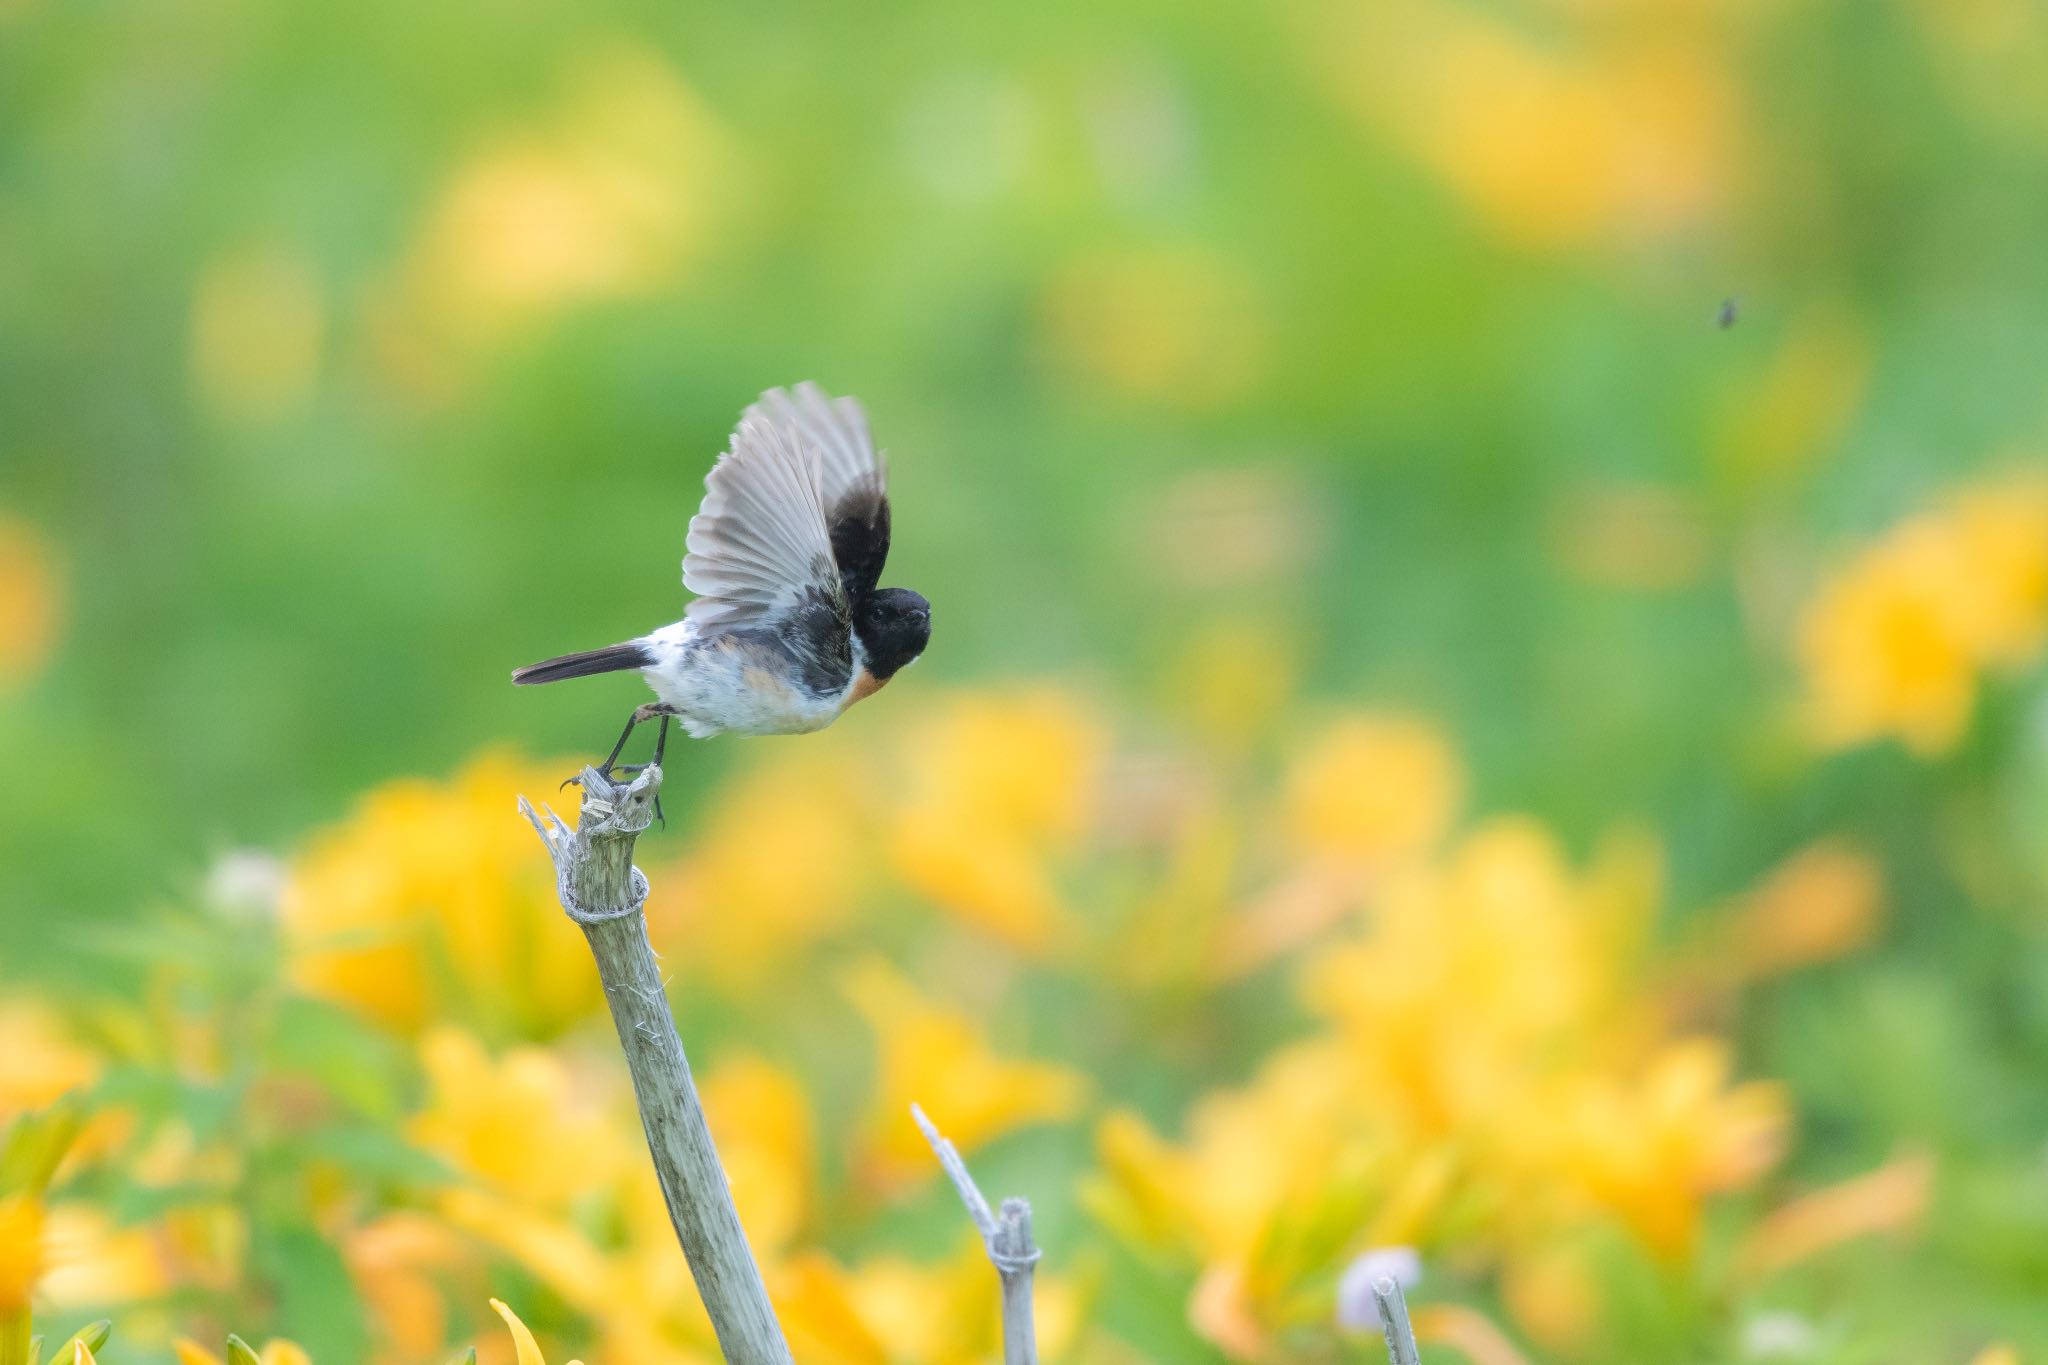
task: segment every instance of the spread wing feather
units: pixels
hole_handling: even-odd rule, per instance
[[[685,617],[703,630],[773,628],[798,604],[822,599],[841,622],[849,619],[830,539],[816,457],[802,446],[798,433],[750,414],[742,419],[730,446],[707,477],[705,498],[688,531],[683,583],[696,595]]]
[[[851,397],[831,398],[813,384],[805,381],[792,390],[776,389],[765,392],[746,414],[793,435],[799,444],[814,449],[830,542],[848,598],[857,600],[876,587],[890,548],[890,525],[886,463],[874,446],[864,408]]]

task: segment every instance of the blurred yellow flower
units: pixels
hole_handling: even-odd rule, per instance
[[[1439,728],[1425,721],[1407,716],[1362,714],[1342,718],[1313,737],[1289,769],[1285,802],[1287,830],[1293,844],[1309,857],[1377,867],[1428,851],[1446,833],[1459,810],[1466,781],[1461,761]]]
[[[1822,587],[1805,612],[1798,641],[1815,732],[1829,746],[1846,746],[1893,735],[1921,754],[1939,754],[1958,742],[1970,719],[1982,672],[2029,663],[2038,653],[2048,617],[2048,480],[2025,478],[1973,488],[1885,533]]]
[[[1091,813],[1091,796],[1106,742],[1099,724],[1072,695],[1048,687],[956,696],[940,705],[928,705],[902,745],[906,804],[960,808],[968,818],[1040,842],[1068,841],[1086,831]]]
[[[539,1047],[516,1047],[494,1061],[477,1039],[444,1025],[425,1036],[419,1048],[429,1083],[427,1106],[409,1123],[410,1139],[500,1193],[538,1209],[564,1210],[581,1195],[616,1178],[639,1151],[623,1141],[614,1108],[601,1103],[593,1085],[581,1084],[557,1054]]]
[[[879,1258],[848,1268],[819,1253],[808,1253],[789,1263],[777,1295],[777,1312],[796,1358],[810,1365],[980,1365],[1001,1351],[996,1277],[978,1240],[952,1258],[935,1264],[920,1264],[893,1257]],[[1036,1278],[1034,1297],[1040,1358],[1066,1359],[1080,1328],[1082,1297],[1070,1279],[1042,1272]]]
[[[57,1017],[43,1006],[23,997],[0,1000],[0,1128],[20,1112],[44,1108],[69,1092],[91,1084],[100,1073],[98,1056],[74,1041]]]
[[[1003,1059],[986,1041],[982,1027],[966,1013],[926,1000],[907,979],[879,958],[868,958],[845,972],[842,987],[874,1030],[878,1046],[874,1092],[867,1113],[861,1171],[887,1190],[936,1175],[940,1169],[909,1115],[911,1103],[923,1104],[943,1131],[965,1152],[1023,1126],[1066,1119],[1077,1111],[1089,1087],[1082,1075],[1059,1065]]]
[[[481,1273],[461,1233],[437,1216],[412,1210],[398,1210],[346,1231],[342,1244],[343,1255],[380,1349],[379,1354],[403,1361],[431,1360],[444,1355],[448,1339],[449,1317],[443,1287],[456,1275]]]
[[[60,1308],[128,1302],[161,1294],[170,1287],[170,1267],[156,1233],[147,1227],[118,1225],[110,1213],[96,1206],[69,1202],[49,1207],[45,1219],[46,1267],[40,1290],[49,1303]]]
[[[281,905],[295,981],[310,992],[346,1004],[392,1028],[412,1034],[442,1016],[460,1018],[496,1038],[554,1034],[589,1013],[598,1000],[596,978],[580,935],[558,906],[553,868],[539,842],[521,821],[507,817],[518,794],[551,792],[568,765],[535,766],[503,755],[485,755],[445,782],[395,780],[366,796],[346,821],[316,835],[294,862]]]
[[[1698,29],[1654,23],[1617,27],[1575,44],[1552,35],[1541,36],[1453,5],[1399,4],[1365,10],[1334,5],[1311,7],[1308,60],[1337,98],[1375,129],[1386,129],[1440,176],[1494,232],[1515,245],[1543,250],[1661,238],[1696,226],[1718,212],[1726,199],[1741,140],[1736,87],[1710,36]]]
[[[385,367],[406,387],[436,387],[437,352],[495,340],[585,302],[643,295],[667,284],[704,251],[715,217],[731,203],[733,159],[711,114],[663,54],[644,46],[615,43],[573,57],[560,97],[549,112],[522,128],[504,131],[486,141],[456,169],[431,208],[378,318]]]
[[[739,993],[761,986],[771,974],[790,965],[794,954],[846,923],[869,876],[871,828],[860,764],[820,736],[754,763],[720,791],[691,835],[691,851],[674,866],[653,877],[648,909],[651,934],[663,951],[688,963],[692,971]]]
[[[1575,1190],[1596,1207],[1616,1214],[1652,1253],[1668,1260],[1688,1255],[1694,1248],[1705,1196],[1750,1185],[1780,1158],[1786,1141],[1787,1107],[1782,1088],[1764,1083],[1733,1084],[1731,1053],[1720,1040],[1695,1038],[1664,1045],[1639,1071],[1566,1077],[1550,1103],[1531,1112],[1531,1130],[1508,1141],[1535,1150],[1555,1141],[1557,1147],[1541,1154],[1552,1190]]]
[[[740,1056],[723,1058],[705,1075],[700,1094],[742,1219],[757,1256],[773,1260],[791,1245],[810,1214],[814,1195],[815,1152],[809,1102],[796,1076],[759,1058]]]
[[[445,1240],[450,1227],[510,1257],[572,1309],[590,1319],[603,1357],[692,1365],[716,1360],[715,1339],[676,1246],[669,1213],[638,1136],[639,1128],[623,1084],[603,1085],[591,1096],[562,1061],[537,1049],[520,1049],[490,1063],[471,1039],[429,1039],[433,1094],[412,1135],[471,1179],[440,1191],[436,1206],[443,1223],[415,1225],[384,1221],[350,1243],[350,1264],[390,1342],[432,1341],[419,1322],[442,1323],[441,1288],[449,1273],[475,1264]],[[751,1244],[772,1281],[789,1246],[812,1215],[815,1157],[808,1102],[796,1078],[758,1058],[725,1058],[702,1073],[702,1098]]]
[[[1970,1365],[2021,1365],[2021,1358],[2016,1349],[2007,1344],[2000,1343],[1988,1346],[1971,1358]]]
[[[1883,906],[1884,886],[1881,868],[1868,854],[1837,840],[1821,840],[1803,848],[1772,871],[1765,880],[1710,926],[1711,941],[1703,955],[1711,969],[1738,979],[1768,975],[1839,957],[1867,943],[1876,931]]]
[[[45,1268],[44,1235],[45,1216],[41,1200],[27,1194],[0,1195],[0,1327],[5,1327],[9,1316],[24,1313]]]
[[[238,1355],[245,1361],[252,1354],[257,1365],[311,1365],[311,1358],[304,1348],[287,1339],[274,1338],[267,1341],[259,1350],[249,1351],[232,1338],[226,1365],[236,1365]],[[188,1338],[179,1338],[172,1343],[177,1365],[223,1365],[223,1358]]]
[[[0,688],[25,680],[39,672],[54,647],[62,615],[63,593],[54,551],[36,529],[25,521],[0,512]]]
[[[1104,742],[1095,724],[1072,699],[1046,689],[1003,695],[963,696],[937,708],[903,741],[900,772],[904,796],[895,812],[888,843],[891,866],[903,882],[964,922],[1029,952],[1044,953],[1057,946],[1069,928],[1050,861],[1075,843],[1090,820]]]
[[[238,421],[259,422],[283,417],[304,404],[317,382],[327,321],[319,282],[310,263],[289,245],[272,239],[241,243],[212,260],[203,270],[194,291],[189,346],[193,379],[201,398],[216,414]]]
[[[1849,1240],[1878,1233],[1911,1229],[1923,1219],[1932,1194],[1935,1172],[1933,1159],[1925,1155],[1908,1155],[1866,1174],[1814,1192],[1776,1209],[1748,1233],[1736,1254],[1737,1265],[1746,1274],[1759,1280]]]
[[[1432,849],[1450,828],[1462,802],[1465,777],[1460,757],[1438,729],[1420,718],[1391,714],[1358,713],[1338,718],[1312,737],[1291,760],[1279,814],[1281,845],[1298,856],[1222,928],[1212,953],[1211,972],[1219,980],[1243,975],[1318,938],[1357,907],[1383,875]]]
[[[1504,1258],[1499,1279],[1502,1302],[1518,1328],[1543,1347],[1566,1358],[1583,1353],[1599,1327],[1606,1306],[1604,1287],[1583,1248],[1568,1240],[1544,1237],[1533,1239],[1534,1245],[1511,1248]]]
[[[1093,250],[1064,263],[1047,282],[1040,308],[1045,345],[1053,361],[1079,383],[1129,400],[1200,410],[1224,406],[1254,391],[1271,367],[1271,325],[1256,280],[1240,263],[1200,245],[1153,245]]]
[[[1282,1298],[1304,1274],[1333,1264],[1346,1244],[1366,1236],[1377,1243],[1405,1241],[1417,1213],[1435,1202],[1433,1163],[1418,1162],[1406,1176],[1422,1182],[1394,1196],[1399,1178],[1377,1165],[1387,1146],[1352,1121],[1347,1059],[1330,1041],[1295,1044],[1270,1058],[1250,1084],[1238,1090],[1213,1092],[1197,1104],[1189,1117],[1185,1144],[1167,1144],[1133,1113],[1119,1110],[1102,1121],[1096,1136],[1103,1175],[1084,1192],[1091,1207],[1127,1237],[1142,1244],[1191,1252],[1209,1280],[1201,1305],[1212,1328],[1228,1323],[1224,1335],[1246,1342],[1261,1335]]]
[[[1274,1330],[1327,1309],[1306,1287],[1335,1274],[1346,1252],[1370,1246],[1444,1244],[1451,1255],[1507,1267],[1577,1229],[1618,1224],[1652,1253],[1671,1259],[1691,1252],[1703,1203],[1713,1193],[1751,1184],[1779,1154],[1786,1120],[1776,1087],[1731,1082],[1727,1048],[1713,1039],[1664,1038],[1639,962],[1656,897],[1655,852],[1637,839],[1611,840],[1589,871],[1575,873],[1548,832],[1528,820],[1493,820],[1438,859],[1408,865],[1387,883],[1359,940],[1324,950],[1304,971],[1304,994],[1329,1030],[1274,1053],[1246,1087],[1210,1095],[1191,1111],[1184,1144],[1166,1144],[1130,1114],[1112,1115],[1097,1132],[1103,1174],[1088,1198],[1126,1238],[1190,1255],[1203,1270],[1190,1311],[1203,1334],[1238,1355],[1258,1355]]]

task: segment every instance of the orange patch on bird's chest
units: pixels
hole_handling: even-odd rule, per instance
[[[882,689],[888,680],[878,678],[863,668],[855,681],[845,706],[849,707]]]

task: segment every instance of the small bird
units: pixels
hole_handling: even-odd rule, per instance
[[[806,733],[824,728],[855,703],[876,692],[924,651],[930,636],[930,603],[914,590],[878,586],[892,536],[885,463],[872,442],[865,412],[855,398],[830,398],[811,383],[770,390],[744,412],[728,446],[708,475],[702,505],[689,524],[681,578],[694,597],[680,621],[623,643],[551,659],[514,670],[511,681],[524,686],[637,668],[660,700],[637,708],[599,770],[609,778],[635,726],[658,716],[662,722],[652,762],[661,762],[671,717],[690,735]]]

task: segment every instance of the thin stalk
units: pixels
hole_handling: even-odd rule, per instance
[[[541,835],[556,865],[559,897],[567,914],[584,930],[630,1071],[652,1161],[678,1238],[726,1360],[732,1365],[792,1365],[792,1358],[739,1220],[669,1006],[643,913],[648,881],[631,863],[636,838],[652,821],[662,772],[651,765],[628,783],[618,783],[587,767],[581,773],[582,798],[578,826],[572,830],[549,809],[539,813],[522,797],[519,806]]]

